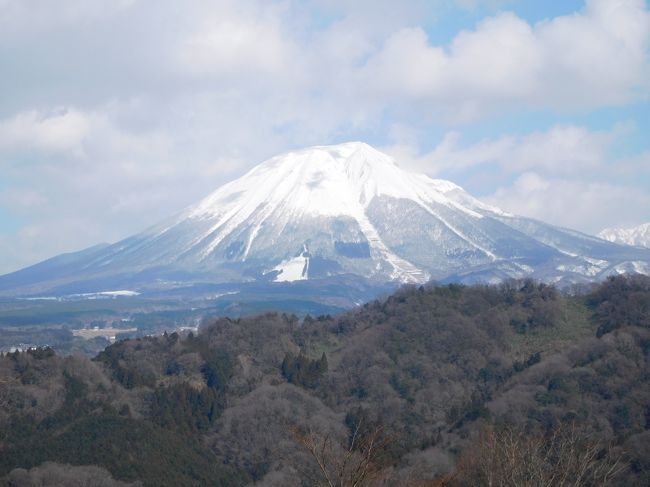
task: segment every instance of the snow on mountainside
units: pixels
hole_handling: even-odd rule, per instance
[[[450,195],[463,190],[452,183],[401,170],[391,158],[363,143],[348,143],[336,146],[311,148],[275,157],[258,166],[241,178],[226,185],[180,215],[157,234],[162,235],[187,221],[210,222],[203,233],[190,242],[185,251],[198,253],[200,261],[207,259],[236,232],[244,226],[247,230],[243,239],[228,243],[228,247],[244,262],[252,255],[270,252],[269,247],[285,246],[275,236],[289,228],[309,227],[298,246],[303,248],[300,255],[290,258],[285,265],[296,266],[309,251],[308,244],[320,230],[308,223],[317,221],[332,225],[328,238],[341,246],[363,246],[380,265],[388,268],[390,278],[405,281],[422,282],[428,279],[429,273],[399,256],[388,247],[379,235],[368,214],[370,204],[381,197],[412,202],[440,219],[432,205],[441,205],[455,211],[465,213],[471,218],[483,218],[475,209],[498,211],[470,198],[460,204]],[[445,221],[450,230],[463,238],[462,230]],[[273,226],[277,232],[267,240],[264,229]],[[348,228],[337,229],[346,219]],[[306,262],[300,278],[306,277]],[[286,276],[278,275],[277,280],[285,280]]]
[[[121,242],[55,258],[0,278],[0,291],[6,294],[35,293],[51,290],[62,292],[90,292],[103,289],[139,289],[193,285],[199,283],[237,283],[308,282],[354,276],[369,283],[404,282],[422,283],[431,279],[470,282],[529,276],[555,282],[580,282],[602,278],[608,274],[632,270],[647,271],[650,267],[650,250],[624,246],[508,213],[482,203],[451,182],[405,171],[390,157],[363,143],[355,142],[331,146],[317,146],[273,157],[171,218]]]
[[[598,235],[599,237],[612,242],[643,247],[650,248],[650,223],[646,223],[635,227],[629,228],[608,228],[601,231]]]

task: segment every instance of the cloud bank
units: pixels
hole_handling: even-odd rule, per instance
[[[0,66],[6,75],[0,81],[0,211],[0,272],[7,272],[52,255],[127,236],[184,207],[270,155],[295,147],[361,138],[391,151],[403,165],[434,175],[448,177],[510,210],[591,232],[616,223],[625,212],[628,219],[650,219],[649,182],[629,174],[646,174],[644,151],[623,157],[615,153],[617,146],[647,128],[624,110],[646,106],[650,85],[650,13],[644,0],[588,0],[581,10],[534,21],[510,10],[510,2],[472,1],[355,2],[222,0],[213,2],[157,0],[82,1],[0,0]],[[500,134],[466,138],[466,132],[486,130],[503,114],[529,117],[530,131],[507,125]],[[622,111],[618,120],[603,125],[572,122],[571,118],[605,110]],[[476,18],[443,36],[446,22],[461,15]],[[558,211],[545,211],[544,200],[558,205]]]

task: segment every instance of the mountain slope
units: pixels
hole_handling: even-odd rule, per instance
[[[555,282],[580,282],[627,270],[646,272],[650,269],[650,251],[616,244],[507,213],[479,201],[453,183],[402,170],[393,159],[363,143],[355,142],[332,146],[318,146],[273,157],[173,217],[121,242],[50,260],[0,278],[0,291],[6,294],[55,293],[112,289],[178,287],[199,283],[310,282],[346,275],[374,283],[399,282],[421,283],[430,280],[493,281],[509,277],[531,276]]]
[[[617,243],[637,246],[642,247],[650,248],[650,223],[646,223],[635,227],[629,228],[609,228],[605,229],[598,234],[599,237],[606,240]]]

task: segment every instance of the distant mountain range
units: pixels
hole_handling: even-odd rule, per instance
[[[608,228],[602,231],[598,235],[599,237],[612,242],[629,245],[650,248],[650,223],[646,223],[635,227],[629,228]]]
[[[477,200],[454,183],[403,170],[389,157],[364,143],[355,142],[338,145],[313,147],[275,156],[176,215],[136,235],[111,245],[103,245],[63,255],[0,277],[0,295],[49,295],[127,290],[145,293],[217,284],[235,289],[248,285],[290,285],[315,290],[321,283],[356,282],[371,286],[393,283],[423,283],[428,281],[489,282],[528,276],[559,284],[592,281],[617,272],[650,272],[650,250],[623,245],[502,211]]]

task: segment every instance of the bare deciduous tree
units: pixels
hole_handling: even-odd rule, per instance
[[[321,435],[312,431],[294,430],[294,436],[297,442],[305,448],[317,465],[316,476],[303,472],[315,486],[324,487],[368,487],[380,484],[386,475],[385,456],[389,440],[380,426],[362,433],[361,422],[358,422],[346,447],[334,439],[331,434]]]
[[[498,429],[487,427],[481,433],[477,443],[466,450],[459,462],[455,478],[450,480],[447,485],[484,485],[492,487],[559,487],[606,486],[625,469],[626,465],[621,455],[614,452],[611,447],[593,440],[574,425],[556,429],[548,435],[528,435],[518,430],[506,427]]]

